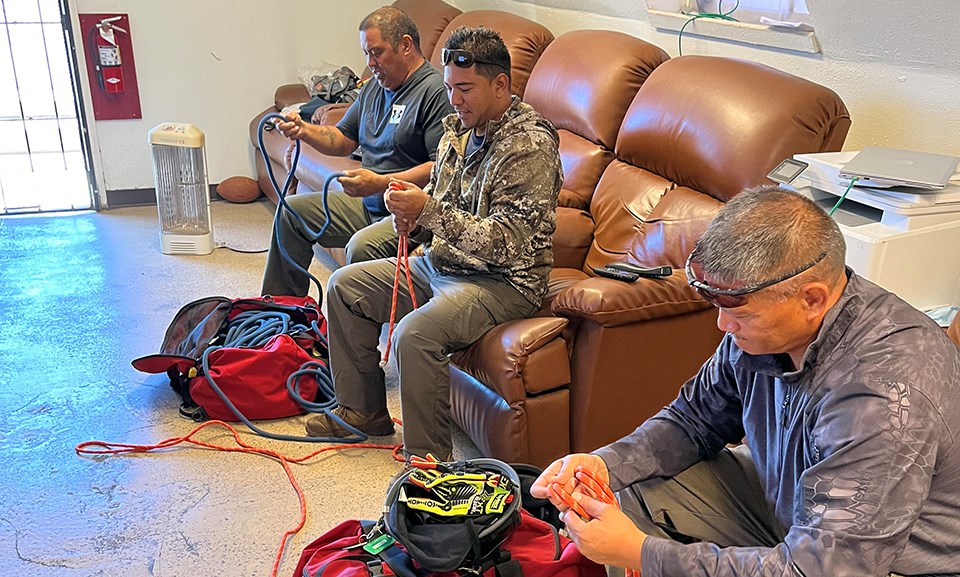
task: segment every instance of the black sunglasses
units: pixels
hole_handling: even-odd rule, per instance
[[[468,68],[472,66],[476,63],[484,64],[494,66],[499,68],[503,68],[502,64],[489,60],[478,58],[470,51],[461,49],[451,49],[443,48],[441,52],[441,64],[445,66],[451,63],[460,68]]]
[[[780,277],[747,287],[732,289],[723,289],[711,286],[707,283],[698,279],[702,272],[700,263],[693,259],[693,254],[688,257],[685,267],[688,284],[694,288],[702,298],[719,308],[733,308],[744,306],[749,301],[745,296],[754,293],[792,278],[813,267],[826,257],[827,252],[822,252],[815,260]]]

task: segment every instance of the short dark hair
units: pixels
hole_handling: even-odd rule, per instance
[[[826,255],[821,262],[793,279],[771,287],[770,291],[782,300],[794,292],[802,283],[819,280],[832,286],[843,274],[845,263],[845,241],[837,224],[822,208],[808,198],[771,185],[745,190],[726,203],[711,222],[703,236],[697,243],[691,258],[700,263],[702,271],[712,280],[727,286],[750,285],[764,282],[814,261],[822,254]]]
[[[477,73],[489,79],[495,78],[498,74],[503,73],[507,75],[508,79],[512,79],[511,68],[511,58],[508,50],[502,39],[497,32],[483,26],[472,28],[461,26],[455,30],[447,40],[444,47],[448,49],[460,49],[472,52],[475,58],[487,62],[477,62],[473,65]],[[494,64],[485,63],[490,62]]]
[[[379,29],[382,38],[391,44],[395,51],[404,34],[411,37],[416,52],[422,55],[419,33],[415,23],[405,12],[394,7],[388,6],[378,9],[364,18],[359,25],[359,31],[363,32],[371,28]]]

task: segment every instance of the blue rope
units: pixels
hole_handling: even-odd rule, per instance
[[[313,243],[317,243],[324,234],[330,223],[330,213],[328,201],[328,192],[331,182],[335,179],[346,175],[341,172],[333,173],[326,178],[321,192],[321,199],[324,215],[324,223],[319,231],[313,231],[302,217],[289,204],[286,200],[286,196],[292,182],[299,160],[301,149],[300,140],[295,140],[295,150],[287,176],[281,189],[276,179],[273,171],[272,164],[265,147],[263,138],[264,130],[270,120],[275,119],[287,122],[287,118],[277,113],[271,113],[264,116],[261,120],[258,127],[258,142],[271,184],[278,197],[278,205],[274,220],[274,232],[278,248],[282,258],[296,269],[306,275],[316,285],[319,295],[318,302],[323,302],[323,288],[319,280],[306,269],[294,261],[283,246],[280,236],[276,234],[279,224],[282,210],[288,211],[306,233],[306,239]]]
[[[291,326],[289,314],[276,311],[247,311],[236,316],[231,322],[223,345],[207,347],[201,358],[202,371],[210,387],[237,418],[258,435],[277,440],[312,442],[360,443],[368,440],[368,435],[347,423],[331,410],[337,405],[330,369],[324,364],[314,361],[307,362],[286,379],[286,387],[291,398],[310,413],[323,413],[354,435],[346,438],[301,436],[272,433],[257,427],[238,409],[223,391],[212,375],[208,356],[214,351],[225,347],[242,348],[255,348],[263,345],[272,338],[280,334],[295,334],[306,330],[306,326],[295,324]],[[301,379],[308,376],[314,378],[318,384],[317,403],[303,399],[301,392]]]
[[[311,321],[311,329],[299,324],[292,325],[288,314],[277,311],[247,311],[239,314],[230,321],[224,342],[221,346],[210,346],[204,352],[201,359],[203,373],[212,390],[239,420],[260,436],[277,440],[316,442],[358,443],[368,440],[368,436],[360,430],[347,423],[331,410],[337,405],[330,368],[326,365],[315,361],[306,363],[286,379],[286,387],[290,396],[302,407],[309,412],[324,414],[354,435],[346,438],[297,436],[272,433],[257,427],[235,406],[212,376],[209,363],[209,355],[214,351],[225,347],[242,348],[254,348],[263,346],[272,338],[280,334],[302,335],[309,333],[327,347],[327,343],[316,321]],[[282,209],[288,211],[306,232],[308,240],[315,243],[322,237],[330,223],[328,196],[329,185],[336,178],[345,175],[341,172],[331,174],[325,181],[321,193],[325,222],[319,231],[313,231],[305,221],[286,201],[286,194],[292,182],[300,157],[301,145],[299,140],[295,140],[295,150],[287,176],[282,187],[278,183],[264,145],[263,136],[264,128],[271,119],[288,120],[280,114],[272,113],[261,118],[258,129],[258,141],[270,181],[278,198],[278,206],[274,220],[274,234],[280,254],[285,261],[307,276],[317,286],[320,304],[323,298],[323,287],[317,278],[290,257],[277,233]],[[317,402],[307,401],[301,394],[301,379],[308,376],[314,378],[318,384]]]

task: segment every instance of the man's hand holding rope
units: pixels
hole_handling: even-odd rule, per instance
[[[393,216],[394,228],[398,235],[404,237],[413,233],[417,226],[416,222],[426,203],[428,196],[421,188],[409,182],[391,179],[390,184],[384,195],[385,204]]]
[[[600,457],[590,454],[573,454],[553,462],[540,476],[531,487],[531,495],[536,498],[548,498],[561,512],[561,519],[565,524],[568,535],[582,553],[595,562],[627,569],[627,576],[640,576],[640,553],[646,535],[622,512],[609,486],[609,474],[606,465]]]

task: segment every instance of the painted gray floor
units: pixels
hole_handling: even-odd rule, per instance
[[[0,575],[23,576],[268,576],[283,532],[298,524],[298,501],[279,464],[266,458],[184,447],[143,455],[82,459],[73,450],[78,443],[94,439],[147,445],[188,433],[196,424],[177,416],[178,401],[163,376],[142,375],[129,365],[133,358],[155,352],[174,313],[186,302],[209,295],[256,296],[266,254],[242,254],[221,248],[206,256],[173,256],[160,253],[156,208],[140,207],[93,213],[0,219],[0,462],[6,479],[0,492]],[[388,451],[352,449],[322,455],[292,469],[305,493],[309,512],[305,528],[289,542],[278,575],[291,575],[301,548],[344,518],[376,518],[390,477],[401,468]],[[266,201],[243,205],[215,202],[212,208],[216,241],[243,250],[267,248],[273,205]],[[306,455],[319,445],[269,441],[243,432],[246,442],[294,456]],[[301,434],[301,417],[268,424],[276,432]],[[477,453],[462,434],[455,437],[456,457]],[[227,434],[207,429],[197,439],[230,444]],[[332,261],[315,260],[312,271],[325,281]],[[399,417],[395,376],[388,392],[392,412]],[[378,440],[399,444],[400,434]]]

